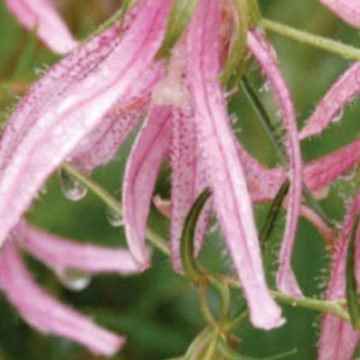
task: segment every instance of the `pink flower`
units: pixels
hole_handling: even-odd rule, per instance
[[[5,2],[8,7],[14,14],[22,25],[29,30],[36,30],[38,36],[49,48],[55,52],[62,54],[66,53],[75,48],[78,44],[71,34],[63,20],[60,17],[51,1],[52,0],[5,0]]]
[[[270,295],[266,284],[251,201],[270,201],[275,195],[287,175],[291,184],[287,202],[288,213],[277,279],[278,286],[282,291],[301,297],[301,291],[291,268],[291,257],[300,211],[304,214],[325,234],[328,230],[316,215],[301,205],[303,182],[313,191],[328,185],[356,162],[360,151],[359,141],[334,153],[302,166],[300,148],[293,102],[285,81],[278,67],[274,51],[257,29],[248,32],[247,46],[271,84],[279,103],[286,131],[286,145],[290,168],[266,169],[247,153],[239,144],[232,131],[227,110],[225,91],[219,80],[229,35],[223,33],[221,23],[222,6],[214,0],[200,0],[189,26],[175,46],[167,63],[156,58],[164,37],[172,0],[141,0],[127,15],[123,29],[115,25],[73,52],[48,71],[44,77],[34,85],[10,119],[0,144],[0,245],[6,241],[10,258],[16,253],[9,238],[11,232],[22,234],[19,244],[57,271],[77,266],[88,273],[112,270],[125,274],[146,269],[150,264],[150,255],[145,241],[147,220],[157,176],[164,159],[169,156],[171,169],[170,252],[174,269],[181,273],[180,238],[186,216],[194,201],[206,186],[211,186],[213,196],[203,213],[196,229],[195,247],[199,253],[206,232],[211,206],[216,211],[229,251],[249,305],[251,322],[257,327],[269,330],[284,323],[279,308]],[[110,161],[127,136],[140,120],[142,113],[146,116],[127,162],[123,187],[123,205],[125,229],[132,260],[127,253],[90,248],[86,252],[88,261],[80,261],[79,247],[52,236],[43,234],[21,222],[21,218],[48,177],[65,161],[87,172]],[[9,287],[5,292],[27,319],[38,311],[20,302]],[[56,330],[57,334],[75,338],[70,334]],[[5,259],[4,273],[10,270]],[[32,321],[33,325],[41,329],[42,325]],[[98,258],[96,265],[88,259]]]

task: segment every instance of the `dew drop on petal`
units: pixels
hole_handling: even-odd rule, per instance
[[[69,269],[65,270],[60,270],[56,272],[56,274],[59,280],[64,287],[69,290],[77,292],[84,290],[90,284],[91,280],[91,276],[81,271]]]
[[[336,123],[340,122],[343,116],[344,112],[343,108],[342,110],[341,110],[333,117],[331,121],[332,123]]]
[[[122,215],[121,215],[113,209],[109,207],[107,207],[106,210],[106,215],[107,219],[111,226],[116,227],[120,227],[124,225],[124,221]]]
[[[62,169],[60,171],[60,186],[63,193],[66,198],[72,201],[78,201],[82,199],[86,196],[87,192],[87,188],[78,181],[77,180],[72,178],[67,172]]]

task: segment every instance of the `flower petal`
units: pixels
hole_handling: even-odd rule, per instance
[[[358,332],[354,330],[350,324],[335,316],[327,314],[324,316],[320,335],[318,355],[318,360],[351,360],[359,340],[359,336]],[[355,220],[360,210],[360,190],[355,197],[353,204],[346,217],[339,240],[338,247],[332,267],[330,279],[327,292],[326,300],[334,300],[343,299],[345,295],[345,271],[347,250],[352,229],[355,224]],[[360,235],[358,230],[356,243],[359,243]]]
[[[40,109],[40,117],[33,117],[33,109],[37,110],[37,105],[22,103],[10,122],[5,140],[1,143],[0,162],[0,212],[2,220],[0,228],[0,246],[10,230],[17,222],[47,178],[74,150],[79,143],[100,123],[106,113],[122,98],[126,95],[137,81],[141,81],[141,74],[151,65],[157,50],[161,44],[166,25],[167,16],[172,0],[165,0],[160,3],[149,0],[144,0],[129,30],[115,50],[84,79],[78,83],[71,82],[71,89],[43,113]],[[22,133],[23,137],[17,134],[16,127],[29,128],[26,133]],[[15,136],[17,140],[10,140],[13,151],[9,152],[8,142],[11,135]],[[53,87],[58,83],[51,78]],[[30,121],[30,125],[21,125]],[[39,91],[44,95],[41,86]]]
[[[360,92],[360,63],[356,63],[342,74],[338,80],[334,83],[330,89],[318,104],[315,110],[300,133],[300,138],[303,139],[320,133],[328,126],[332,123],[332,122],[345,106],[348,103]]]
[[[342,175],[349,169],[356,164],[360,157],[360,139],[359,139],[343,147],[338,150],[324,156],[318,158],[306,164],[304,168],[304,177],[306,185],[313,191],[331,184],[334,181]]]
[[[164,75],[164,69],[163,64],[158,63],[146,70],[142,77],[142,81],[136,84],[134,89],[132,89],[132,94],[127,94],[126,98],[109,111],[101,122],[82,142],[71,156],[70,162],[77,167],[87,172],[90,172],[100,165],[104,165],[113,159],[117,151],[122,144],[141,118],[141,116],[145,113],[150,101],[150,92],[153,87]]]
[[[322,4],[335,13],[335,14],[346,22],[355,27],[360,28],[360,0],[319,0]]]
[[[95,354],[110,356],[115,354],[124,343],[124,338],[119,336],[100,327],[95,324],[88,318],[54,299],[44,292],[41,288],[37,286],[20,258],[13,241],[10,240],[5,244],[0,264],[0,284],[2,291],[4,291],[12,305],[20,312],[25,321],[38,330],[44,333],[60,336],[70,339],[82,345]]]
[[[281,311],[269,294],[265,280],[257,234],[253,215],[252,206],[247,188],[244,173],[237,152],[236,143],[230,128],[223,91],[221,90],[218,78],[220,70],[219,62],[220,46],[219,35],[220,21],[220,8],[217,1],[209,0],[201,0],[190,27],[188,37],[188,77],[190,82],[195,103],[196,119],[199,137],[206,161],[210,184],[212,188],[215,208],[217,212],[234,265],[239,276],[249,305],[251,322],[258,328],[270,329],[282,325],[284,321],[281,317]]]
[[[151,203],[152,196],[156,180],[162,163],[169,150],[170,122],[172,110],[168,107],[154,107],[150,109],[149,114],[134,144],[126,167],[123,188],[123,209],[126,235],[129,248],[140,268],[145,269],[149,266],[149,256],[145,241],[146,225]]]
[[[8,7],[14,14],[22,25],[29,30],[36,30],[39,37],[47,46],[55,52],[62,54],[64,54],[75,48],[78,44],[69,31],[67,26],[58,14],[51,1],[47,0],[5,0],[5,2]]]
[[[28,225],[25,221],[21,221],[12,232],[20,246],[28,251],[36,258],[44,263],[49,267],[57,271],[64,271],[68,269],[75,270],[80,270],[87,273],[115,272],[124,275],[130,275],[138,272],[137,266],[132,257],[129,251],[79,243],[45,232]]]
[[[287,139],[286,144],[289,156],[290,164],[290,188],[288,198],[288,211],[285,232],[282,246],[280,254],[280,263],[277,278],[277,285],[279,289],[285,293],[300,297],[302,294],[292,270],[291,265],[291,256],[296,235],[298,220],[300,212],[300,206],[302,195],[302,166],[300,146],[298,136],[295,112],[291,95],[284,79],[277,65],[274,51],[265,41],[258,31],[253,30],[248,33],[247,44],[250,50],[257,60],[272,86],[278,99],[283,116],[284,125],[287,132]]]
[[[197,144],[196,127],[193,111],[188,112],[175,109],[171,121],[170,165],[172,173],[171,178],[171,231],[170,248],[172,264],[175,271],[182,272],[182,265],[180,251],[181,237],[186,217],[194,202],[207,185],[205,167]],[[195,240],[195,250],[197,254],[201,248],[206,233],[211,207],[207,204],[201,215],[196,229]]]

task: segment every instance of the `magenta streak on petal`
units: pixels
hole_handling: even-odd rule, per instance
[[[295,112],[291,96],[285,81],[278,67],[274,54],[274,50],[270,47],[256,30],[248,32],[247,45],[259,63],[263,71],[266,75],[274,90],[275,94],[278,99],[283,116],[284,125],[287,132],[287,139],[286,143],[290,162],[290,187],[288,199],[288,211],[285,232],[282,246],[280,254],[280,262],[277,277],[277,285],[279,289],[285,293],[300,297],[302,294],[291,267],[291,256],[296,235],[302,195],[302,171],[301,154],[297,129]]]
[[[318,360],[351,360],[359,339],[359,334],[353,330],[351,325],[343,320],[335,316],[326,314],[324,316],[320,336],[318,354]],[[327,292],[327,300],[334,300],[343,299],[345,295],[345,268],[347,251],[350,235],[355,222],[356,217],[360,210],[360,190],[356,195],[352,206],[346,217],[340,237],[337,250],[333,264]],[[360,227],[357,228],[356,243],[359,243],[360,235]]]
[[[265,281],[258,240],[254,220],[252,206],[246,184],[244,173],[238,156],[236,143],[230,129],[223,92],[218,81],[220,48],[219,38],[220,18],[220,9],[217,1],[209,0],[201,0],[190,27],[188,37],[188,76],[195,103],[196,119],[200,144],[205,157],[214,199],[214,206],[218,214],[219,218],[231,256],[240,279],[249,305],[251,322],[258,328],[269,329],[282,325],[284,321],[281,316],[281,311],[270,295]]]
[[[79,270],[92,274],[107,272],[115,272],[124,275],[130,275],[138,272],[137,266],[132,257],[129,251],[109,248],[75,242],[37,229],[29,225],[23,220],[13,229],[12,233],[21,247],[25,249],[40,261],[41,261],[54,270],[62,272],[68,269]]]
[[[360,28],[360,0],[319,0],[322,4],[335,13],[335,14],[346,22],[355,27]]]
[[[111,55],[105,60],[82,81],[73,85],[72,89],[46,112],[36,119],[20,143],[14,143],[11,162],[0,155],[0,212],[1,216],[0,233],[0,245],[4,240],[8,233],[20,218],[24,211],[29,207],[32,200],[47,178],[74,150],[79,143],[100,123],[106,113],[123,97],[129,92],[133,84],[141,80],[141,74],[150,66],[157,51],[162,41],[166,26],[167,15],[171,4],[171,0],[159,2],[149,0],[143,2],[141,8],[127,33]],[[10,123],[17,122],[27,122],[29,114],[22,116],[21,111],[18,117],[10,119]]]
[[[47,46],[55,52],[62,54],[66,53],[75,48],[78,44],[69,31],[68,28],[55,9],[51,1],[47,0],[4,0],[8,7],[14,14],[22,25],[29,30],[36,30],[39,37]]]
[[[147,219],[150,209],[152,196],[157,177],[162,163],[169,150],[171,108],[165,107],[154,107],[150,109],[149,114],[134,144],[126,167],[123,188],[123,207],[126,235],[129,248],[140,268],[144,269],[149,266],[149,255],[146,247],[145,238]]]
[[[186,217],[196,199],[207,185],[205,169],[197,143],[196,126],[193,111],[177,110],[174,109],[171,121],[170,164],[171,168],[171,229],[170,250],[173,269],[181,274],[182,266],[180,252],[181,236]],[[206,233],[211,207],[210,202],[203,211],[196,228],[195,241],[195,252],[199,253]]]
[[[76,311],[52,298],[39,287],[34,281],[20,258],[14,243],[11,239],[5,244],[0,264],[0,283],[1,289],[6,295],[11,304],[18,310],[26,322],[38,330],[44,333],[64,337],[72,340],[82,345],[95,354],[100,355],[111,356],[115,354],[124,343],[124,338],[106,330],[98,326],[92,321]]]
[[[318,104],[315,110],[300,133],[300,138],[303,139],[314,135],[319,134],[329,126],[337,115],[360,91],[360,63],[356,63],[342,74],[338,80],[334,83],[330,89]]]

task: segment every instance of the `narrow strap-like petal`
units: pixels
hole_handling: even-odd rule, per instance
[[[220,48],[220,7],[219,2],[211,0],[201,0],[190,27],[188,37],[188,76],[191,86],[195,104],[196,116],[200,145],[203,149],[211,187],[213,192],[214,206],[219,218],[232,259],[240,279],[249,305],[251,322],[258,328],[270,329],[282,325],[284,321],[281,316],[281,311],[269,294],[265,280],[258,238],[254,220],[252,206],[246,184],[244,173],[238,156],[236,143],[230,128],[223,91],[221,90],[218,78],[220,70],[219,64]]]
[[[32,200],[47,178],[74,150],[79,143],[99,124],[107,112],[122,98],[126,95],[137,81],[141,81],[142,73],[151,65],[157,50],[161,44],[166,26],[167,15],[171,4],[171,0],[166,0],[161,2],[145,0],[138,12],[128,31],[114,51],[81,82],[73,84],[71,90],[44,113],[32,120],[32,125],[21,140],[15,143],[11,155],[11,160],[0,156],[0,216],[2,220],[0,226],[0,246],[9,232],[29,206]],[[25,123],[30,117],[29,112],[23,113],[18,109],[16,118],[11,118],[9,126],[17,127],[14,123]],[[31,105],[28,109],[31,114]],[[56,88],[56,80],[53,84]]]
[[[138,272],[137,266],[129,251],[125,250],[115,249],[75,242],[40,230],[33,227],[23,221],[16,226],[12,232],[19,245],[30,253],[36,258],[44,263],[55,271],[78,270],[91,274],[107,272],[115,272],[124,275],[130,275]]]
[[[192,205],[201,192],[207,185],[205,168],[197,141],[196,126],[193,111],[188,112],[174,109],[171,125],[170,162],[171,170],[171,230],[170,249],[173,268],[178,272],[182,272],[182,267],[180,255],[180,244],[181,236],[186,217]],[[198,252],[202,245],[207,228],[211,207],[210,202],[204,210],[197,225],[195,237],[195,251]]]
[[[0,283],[1,289],[6,295],[10,302],[20,313],[24,320],[39,331],[48,334],[64,337],[72,340],[82,345],[95,354],[110,356],[115,354],[124,343],[124,338],[119,336],[100,327],[92,321],[76,311],[52,298],[37,285],[32,278],[21,259],[13,242],[9,240],[4,247],[0,264]]]
[[[351,360],[359,339],[359,335],[357,331],[353,330],[351,325],[338,317],[327,314],[324,316],[320,336],[318,354],[318,360]],[[355,197],[353,204],[346,217],[339,241],[338,247],[332,267],[330,279],[327,292],[327,300],[332,300],[343,299],[345,295],[345,273],[346,257],[349,240],[357,216],[360,210],[360,190]],[[358,243],[360,239],[358,228],[356,243]]]
[[[318,104],[315,110],[300,133],[300,138],[303,139],[320,133],[336,119],[338,115],[347,104],[354,99],[354,97],[360,92],[360,63],[356,63],[343,73],[338,80],[334,83],[330,89]]]
[[[39,37],[50,49],[57,53],[64,54],[75,48],[78,44],[71,34],[66,24],[61,18],[50,0],[4,0],[8,7],[14,14],[22,25],[29,30],[36,30]]]
[[[145,269],[149,266],[149,256],[145,241],[145,237],[148,214],[150,209],[152,196],[157,177],[162,163],[169,150],[171,108],[167,107],[152,107],[148,116],[134,144],[126,166],[123,188],[123,206],[126,235],[130,251],[131,251],[140,268]]]
[[[317,190],[322,187],[329,185],[357,163],[360,157],[360,139],[359,139],[343,147],[336,151],[318,158],[308,163],[304,167],[304,180],[307,186],[312,190]]]
[[[285,232],[280,253],[279,268],[277,276],[277,285],[280,290],[286,293],[296,296],[301,296],[301,292],[291,267],[291,257],[297,229],[302,193],[302,169],[301,154],[297,129],[295,112],[291,95],[284,79],[278,67],[274,51],[265,41],[260,33],[255,30],[248,32],[247,45],[259,63],[261,68],[266,75],[272,87],[279,102],[287,135],[286,144],[289,156],[290,164],[290,171],[289,175],[290,181],[290,187],[288,201],[288,209]]]
[[[357,28],[360,28],[360,0],[319,0],[322,4],[332,11],[339,17],[349,24]]]

